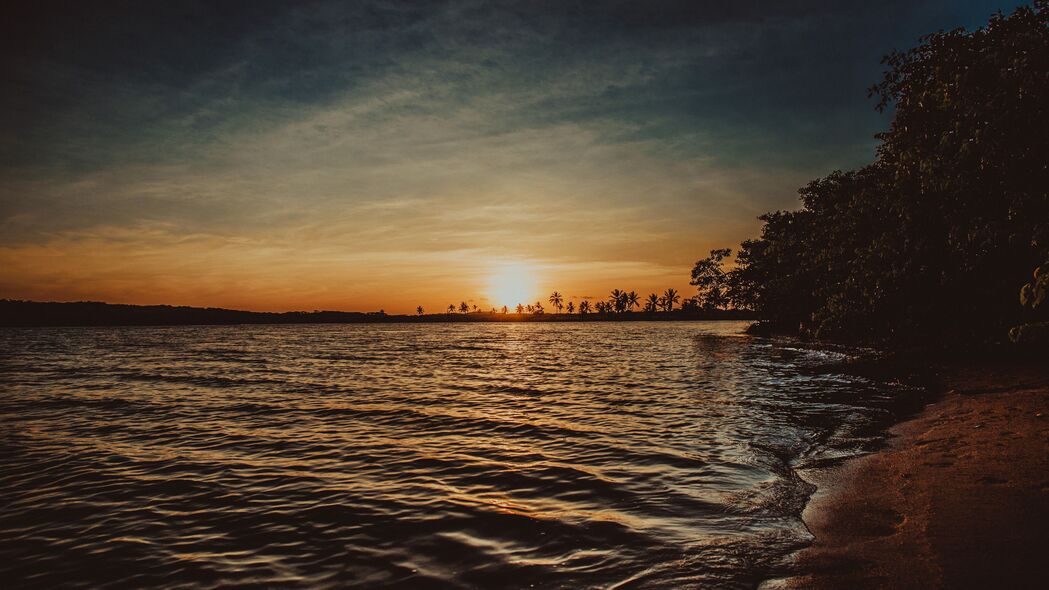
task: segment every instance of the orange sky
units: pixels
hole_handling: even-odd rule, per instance
[[[221,145],[195,153],[190,161],[112,165],[76,176],[1,180],[5,194],[28,195],[46,206],[6,218],[4,228],[12,239],[0,245],[0,297],[40,300],[96,300],[118,303],[212,306],[256,310],[385,310],[391,313],[412,313],[418,304],[433,312],[464,300],[484,308],[546,299],[554,289],[572,298],[605,297],[613,287],[644,294],[672,287],[687,295],[690,265],[713,247],[733,246],[759,229],[756,216],[768,209],[769,194],[792,206],[793,189],[804,181],[807,172],[769,168],[759,175],[723,171],[703,155],[666,157],[658,141],[607,144],[593,130],[571,123],[536,131],[512,130],[495,137],[472,130],[471,119],[412,120],[410,136],[391,133],[386,125],[357,125],[358,114],[374,107],[351,100],[264,130],[230,134]],[[330,137],[316,130],[342,126],[351,129]]]
[[[256,310],[385,310],[391,313],[412,312],[418,304],[435,313],[460,300],[485,308],[543,301],[556,289],[569,299],[604,298],[612,288],[635,290],[644,295],[671,287],[689,295],[688,274],[695,257],[718,244],[691,240],[688,232],[669,232],[664,239],[641,231],[616,233],[608,238],[596,227],[597,235],[573,234],[565,227],[536,235],[510,224],[455,250],[426,250],[431,235],[415,235],[416,242],[388,250],[373,236],[355,238],[351,229],[344,238],[315,237],[319,230],[295,232],[285,238],[212,235],[176,235],[166,227],[104,228],[58,236],[43,243],[0,247],[1,286],[4,297],[37,300],[97,300],[117,303],[194,305]],[[455,221],[450,220],[442,231],[455,231]]]
[[[674,287],[687,297],[690,266],[712,248],[733,247],[759,232],[758,214],[797,206],[796,189],[812,179],[869,161],[887,116],[873,110],[865,89],[880,78],[882,53],[936,28],[984,21],[998,2],[900,3],[906,10],[876,4],[800,6],[775,2],[715,9],[703,3],[671,3],[673,10],[655,10],[646,3],[551,4],[540,10],[518,3],[441,3],[335,2],[266,4],[244,12],[207,3],[143,3],[115,8],[72,2],[60,15],[25,2],[24,18],[7,23],[14,50],[4,56],[0,113],[0,298],[210,306],[257,310],[436,310],[464,301],[487,308],[546,299],[554,289],[571,299],[604,298],[615,288],[646,294]]]
[[[40,300],[96,300],[125,303],[212,306],[257,310],[385,310],[392,313],[412,312],[418,304],[433,312],[464,300],[486,307],[514,304],[491,277],[526,283],[517,292],[544,300],[555,289],[572,298],[605,297],[613,287],[646,294],[672,287],[687,294],[691,264],[712,248],[733,246],[756,233],[770,194],[779,194],[784,206],[794,205],[793,189],[805,179],[806,172],[766,169],[759,179],[725,173],[702,157],[658,158],[651,142],[608,145],[576,124],[536,132],[508,132],[498,139],[476,134],[463,121],[418,121],[415,132],[450,139],[420,148],[417,137],[390,137],[384,129],[364,129],[329,143],[315,136],[319,122],[306,120],[226,139],[223,149],[200,152],[192,162],[114,166],[70,179],[48,178],[2,182],[7,194],[30,194],[44,203],[86,203],[92,208],[83,214],[75,206],[8,217],[3,226],[12,236],[31,235],[0,244],[0,297]],[[351,103],[317,114],[328,126],[354,109]],[[357,160],[365,145],[375,162]],[[515,278],[506,269],[522,269],[527,279]]]

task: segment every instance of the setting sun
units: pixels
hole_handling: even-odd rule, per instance
[[[519,304],[527,304],[540,298],[540,290],[537,282],[535,268],[523,263],[509,263],[494,270],[488,281],[486,292],[492,306],[497,307],[505,306],[512,308]]]

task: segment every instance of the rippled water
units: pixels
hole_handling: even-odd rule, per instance
[[[798,516],[811,490],[792,468],[867,448],[900,394],[851,377],[805,371],[835,355],[742,335],[739,322],[691,323],[469,324],[32,329],[0,331],[0,578],[5,586],[337,586],[427,588],[750,587],[781,572],[783,558],[809,539]]]

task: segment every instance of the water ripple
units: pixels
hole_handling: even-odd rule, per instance
[[[439,588],[629,588],[750,587],[781,570],[784,556],[809,540],[798,516],[812,490],[794,469],[864,451],[877,441],[878,428],[891,420],[901,393],[862,380],[808,370],[838,353],[740,336],[740,323],[493,324],[34,329],[0,331],[0,574],[7,587],[200,587],[253,586]]]

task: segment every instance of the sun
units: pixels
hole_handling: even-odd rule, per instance
[[[493,271],[489,278],[486,293],[494,306],[505,306],[512,308],[519,304],[528,304],[537,300],[539,296],[539,290],[534,267],[519,262],[502,265]]]

